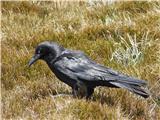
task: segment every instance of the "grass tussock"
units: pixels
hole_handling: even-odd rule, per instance
[[[156,120],[160,119],[160,51],[160,2],[131,1],[125,2],[52,2],[42,2],[21,1],[17,2],[2,2],[2,16],[1,20],[2,26],[2,46],[2,74],[1,81],[2,85],[1,89],[2,93],[2,115],[3,119],[71,119],[82,119],[97,120],[102,119],[115,120],[119,119],[126,120],[130,119],[141,120],[148,120],[152,119]],[[58,94],[67,94],[71,92],[71,89],[66,85],[57,79],[45,63],[40,61],[31,68],[29,69],[27,65],[29,60],[31,57],[37,44],[46,40],[50,40],[55,41],[67,48],[81,50],[97,62],[132,76],[142,79],[147,80],[149,84],[149,89],[151,93],[151,97],[146,100],[124,90],[106,88],[102,87],[96,88],[95,92],[92,99],[88,101],[84,100],[75,99],[70,96],[55,96]]]

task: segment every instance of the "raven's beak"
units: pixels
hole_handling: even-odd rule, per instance
[[[29,62],[29,67],[41,57],[41,55],[39,54],[35,54],[31,59]]]

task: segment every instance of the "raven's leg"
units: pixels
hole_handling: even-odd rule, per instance
[[[83,82],[79,82],[79,81],[73,86],[72,91],[74,97],[82,98],[87,96],[88,92],[87,91],[87,87]]]
[[[78,97],[78,86],[76,85],[75,84],[72,88],[72,93],[74,98]]]
[[[82,98],[85,97],[86,99],[90,99],[92,94],[93,94],[94,90],[94,88],[87,87],[83,82],[77,82],[72,89],[74,90],[72,92],[74,97]]]
[[[87,88],[87,94],[86,99],[90,99],[92,94],[93,94],[94,90],[94,88]]]

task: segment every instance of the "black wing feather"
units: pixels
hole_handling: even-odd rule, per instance
[[[146,98],[146,97],[150,96],[149,95],[145,90],[141,88],[142,86],[146,85],[146,81],[137,79],[123,74],[117,72],[109,68],[108,68],[96,63],[90,59],[84,54],[80,52],[76,53],[76,52],[72,53],[66,53],[61,56],[60,56],[59,60],[56,61],[55,64],[60,71],[63,71],[63,74],[70,76],[70,78],[83,81],[83,82],[87,82],[90,83],[91,86],[97,86],[102,85],[100,86],[118,87],[127,89],[130,91],[140,95]]]
[[[61,66],[61,68],[65,69],[65,70],[70,72],[79,78],[88,81],[106,81],[111,82],[119,80],[122,82],[130,83],[136,85],[145,85],[146,83],[145,81],[136,79],[132,77],[127,76],[117,72],[109,68],[108,68],[96,63],[88,58],[87,56],[82,53],[65,53],[65,54],[61,56],[57,62],[55,63],[58,67]],[[68,72],[67,73],[68,75]]]

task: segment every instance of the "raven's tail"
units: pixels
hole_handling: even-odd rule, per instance
[[[142,80],[140,80],[130,77],[126,76],[128,77],[125,76],[122,76],[122,79],[120,76],[119,79],[112,81],[110,81],[110,85],[111,84],[115,86],[120,88],[124,88],[132,92],[141,96],[145,98],[149,97],[149,93],[142,87],[145,86],[147,84],[146,81]]]

